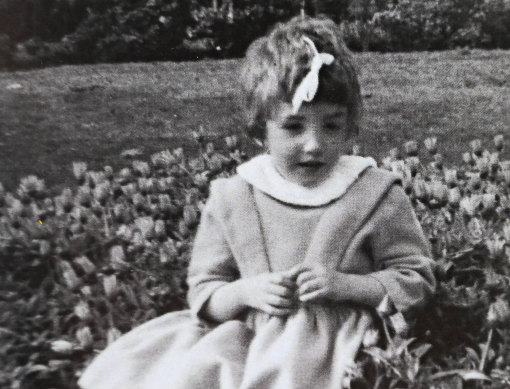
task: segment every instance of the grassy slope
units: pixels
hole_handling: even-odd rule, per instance
[[[190,132],[202,125],[211,135],[235,133],[243,125],[235,97],[237,60],[184,63],[164,63],[67,66],[26,72],[0,73],[0,180],[11,191],[20,178],[28,174],[36,174],[46,179],[48,185],[58,188],[73,182],[71,161],[86,160],[91,168],[97,169],[107,164],[118,167],[126,163],[119,155],[122,150],[141,146],[145,159],[153,152],[178,145],[193,148]],[[510,51],[474,51],[466,56],[459,52],[394,54],[362,54],[355,56],[361,72],[361,81],[365,96],[365,130],[360,140],[367,152],[375,156],[383,155],[392,147],[412,138],[421,139],[436,134],[446,158],[453,161],[465,149],[468,141],[476,137],[487,138],[497,133],[510,133]],[[7,86],[15,82],[22,84],[22,89],[8,90]]]

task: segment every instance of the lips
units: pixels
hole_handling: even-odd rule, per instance
[[[304,161],[297,164],[301,167],[310,168],[319,168],[325,165],[325,163],[320,161]]]

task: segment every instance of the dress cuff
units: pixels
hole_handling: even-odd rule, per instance
[[[190,295],[190,307],[192,315],[201,319],[206,319],[202,315],[202,311],[204,307],[214,292],[221,287],[229,283],[230,282],[224,281],[210,281],[205,285],[196,293],[191,297]]]
[[[417,280],[418,282],[413,287],[408,284],[408,280],[405,281],[401,279],[401,275],[396,270],[383,270],[369,274],[369,275],[380,283],[384,289],[386,294],[397,310],[403,312],[407,311],[411,308],[423,305],[425,296],[424,295],[424,289],[419,281],[424,282],[424,280]],[[416,278],[422,278],[417,273]]]

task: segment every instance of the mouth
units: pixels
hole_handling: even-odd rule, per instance
[[[320,161],[304,161],[306,162],[302,162],[298,163],[298,166],[306,168],[312,168],[317,169],[325,165],[325,163]]]

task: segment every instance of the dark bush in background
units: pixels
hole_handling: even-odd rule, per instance
[[[354,50],[396,51],[439,50],[461,47],[510,48],[510,0],[375,0],[270,0],[263,2],[252,0],[54,0],[0,0],[0,68],[22,68],[70,63],[171,60],[189,60],[207,57],[236,57],[242,55],[249,43],[266,32],[273,24],[304,12],[311,15],[324,14],[342,24],[347,44]]]

